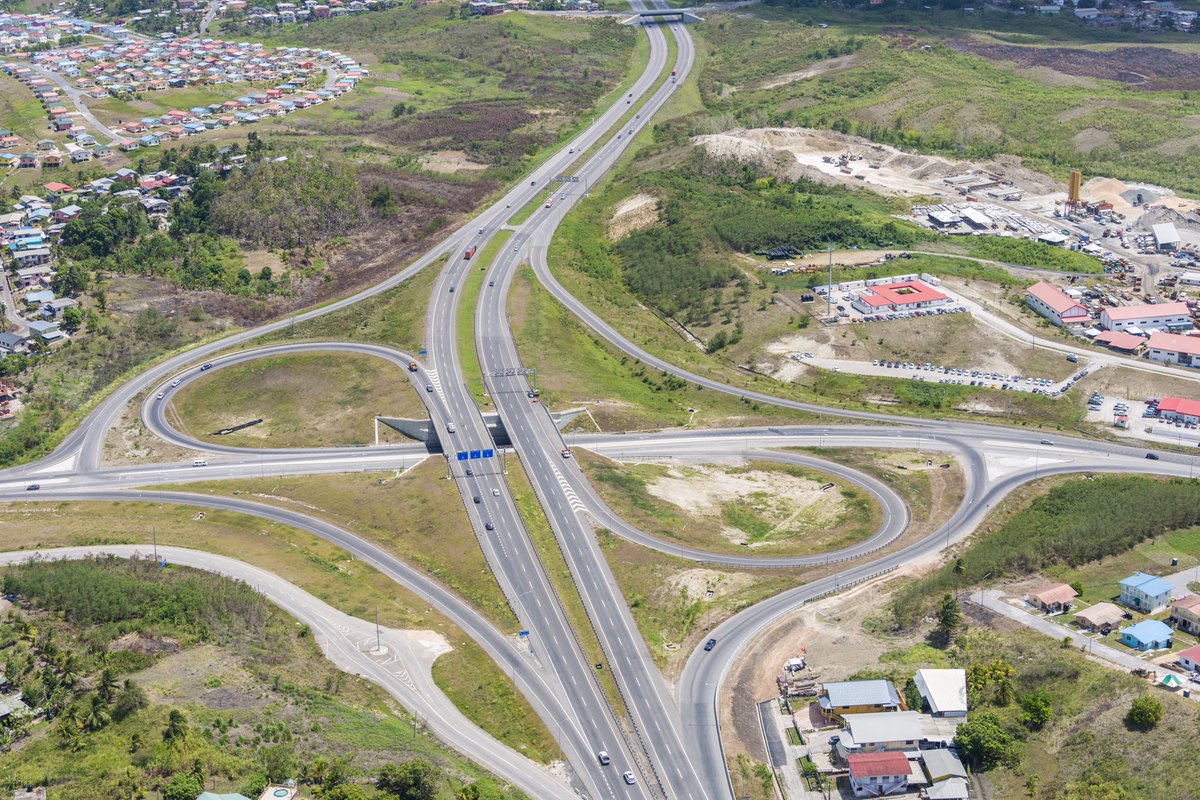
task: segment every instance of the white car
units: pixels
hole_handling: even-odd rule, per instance
[[[177,379],[173,381],[170,384],[172,388],[177,387],[180,385],[180,381],[181,380]]]
[[[634,785],[637,783],[636,779],[634,775],[631,771],[625,771],[622,776],[624,781],[627,785]]]
[[[164,392],[158,392],[155,398],[160,400],[164,398],[165,394]]]

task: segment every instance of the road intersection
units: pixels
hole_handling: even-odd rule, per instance
[[[239,351],[256,338],[389,290],[423,269],[444,262],[431,299],[426,322],[428,356],[411,377],[421,389],[426,381],[437,391],[419,391],[445,451],[492,446],[491,436],[467,387],[458,349],[458,310],[467,273],[480,265],[461,256],[471,245],[483,248],[516,210],[537,197],[584,152],[593,151],[573,173],[595,186],[674,91],[676,82],[663,78],[670,66],[682,81],[693,65],[693,43],[681,24],[648,27],[650,62],[623,104],[619,99],[587,128],[507,194],[391,279],[345,300],[195,348],[160,363],[99,401],[81,426],[51,456],[0,474],[0,499],[60,501],[142,500],[230,510],[292,525],[328,539],[428,600],[512,672],[519,688],[552,728],[572,767],[577,790],[587,797],[732,798],[716,710],[724,678],[740,650],[773,621],[815,598],[931,556],[969,534],[1001,497],[1029,480],[1054,473],[1141,472],[1189,477],[1194,460],[1169,452],[1150,462],[1139,448],[1073,438],[1046,445],[1037,431],[825,408],[734,387],[677,367],[642,350],[572,296],[551,274],[546,255],[552,235],[579,196],[569,191],[516,227],[506,249],[490,264],[473,323],[476,351],[487,388],[567,563],[622,701],[614,708],[583,648],[527,530],[504,474],[493,465],[469,472],[456,462],[449,464],[481,548],[531,642],[533,658],[436,581],[348,531],[303,513],[236,498],[143,488],[199,480],[405,468],[431,456],[426,445],[255,451],[194,441],[171,427],[164,412],[170,392],[199,376],[201,363],[217,369],[266,355],[326,350],[370,354],[404,369],[411,356],[383,346],[340,342],[297,342]],[[884,511],[881,527],[868,541],[845,551],[789,560],[722,555],[668,543],[627,524],[603,502],[575,461],[560,454],[570,443],[616,458],[769,458],[819,467],[856,483],[876,497]],[[506,316],[507,291],[518,268],[527,262],[558,300],[611,345],[653,367],[701,386],[761,402],[847,419],[853,424],[563,437],[542,405],[529,403],[527,382],[511,370],[522,365]],[[693,653],[673,694],[658,672],[593,534],[600,526],[641,545],[699,562],[736,566],[808,566],[845,561],[846,568],[745,609],[716,628],[717,649]],[[955,457],[966,475],[966,494],[960,507],[940,529],[914,544],[892,546],[910,521],[902,500],[871,477],[806,455],[779,452],[779,448],[816,446],[930,450]],[[119,414],[141,395],[141,419],[151,434],[210,457],[202,468],[185,464],[109,468],[103,464],[105,435]],[[566,787],[530,777],[530,761],[498,744],[480,750],[479,740],[448,725],[437,731],[450,743],[535,797],[561,797]],[[605,748],[616,762],[606,769],[595,756]],[[667,34],[675,38],[676,60],[668,66]],[[635,785],[620,780],[626,768],[639,776]],[[390,679],[375,672],[367,676],[383,685]],[[42,488],[34,494],[25,490],[35,480]]]

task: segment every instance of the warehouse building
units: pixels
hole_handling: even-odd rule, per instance
[[[1179,420],[1185,423],[1200,423],[1200,401],[1177,398],[1163,398],[1158,405],[1160,418],[1170,421]]]
[[[1145,332],[1153,329],[1170,331],[1187,330],[1192,327],[1190,312],[1185,302],[1166,303],[1125,306],[1103,309],[1100,316],[1100,325],[1106,330],[1130,331],[1135,328]]]
[[[1088,311],[1082,304],[1051,284],[1043,281],[1028,287],[1026,294],[1026,300],[1028,307],[1061,328],[1078,330],[1091,325],[1092,319]]]
[[[1178,231],[1173,223],[1164,223],[1151,226],[1157,249],[1161,252],[1170,252],[1177,249],[1181,241]]]
[[[1165,333],[1153,333],[1150,338],[1146,350],[1147,357],[1156,361],[1193,367],[1200,367],[1200,337]]]

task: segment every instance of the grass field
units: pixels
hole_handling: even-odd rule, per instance
[[[376,473],[297,477],[270,477],[247,481],[225,481],[187,485],[186,491],[209,494],[243,494],[270,505],[305,508],[306,512],[341,526],[372,541],[434,577],[469,602],[503,630],[514,630],[517,622],[489,568],[468,521],[454,483],[444,480],[445,468],[440,459],[430,459],[399,476],[388,473]]]
[[[1200,192],[1200,159],[1192,148],[1194,106],[1182,74],[1163,73],[1147,86],[1102,79],[1122,74],[1121,60],[1091,76],[1063,58],[1046,66],[1017,65],[1042,57],[1035,50],[1053,45],[1092,55],[1114,50],[1096,39],[1129,43],[1136,37],[1121,31],[1090,30],[1064,21],[1028,18],[1019,36],[992,31],[1018,24],[1011,14],[989,14],[970,19],[960,14],[847,14],[829,10],[761,8],[752,14],[716,15],[697,34],[709,56],[700,82],[707,111],[685,121],[685,132],[708,132],[724,118],[752,127],[765,123],[841,130],[905,148],[983,159],[1007,152],[1025,157],[1027,165],[1062,177],[1073,166],[1086,173],[1147,181],[1192,193]],[[1148,36],[1144,41],[1190,55],[1200,51],[1181,37]],[[813,26],[813,18],[826,20],[827,28]]]
[[[310,339],[314,340],[327,339],[364,341],[386,344],[414,354],[425,347],[425,312],[432,287],[445,262],[444,260],[430,265],[396,287],[340,310],[303,322],[286,327],[259,340],[265,342]]]
[[[216,370],[186,385],[170,402],[169,414],[180,423],[181,429],[204,441],[243,447],[307,447],[370,444],[374,436],[373,416],[426,417],[424,407],[402,369],[378,357],[346,353],[305,353],[264,358]],[[226,436],[214,435],[217,430],[261,418],[263,423]]]
[[[814,419],[810,414],[747,403],[727,394],[703,390],[695,385],[666,375],[618,353],[601,341],[537,283],[530,270],[525,270],[516,277],[507,303],[517,345],[527,365],[538,368],[543,402],[557,409],[586,406],[591,416],[579,418],[575,425],[593,429],[592,420],[604,431],[696,426],[769,424],[773,421],[802,421]]]
[[[764,555],[806,555],[848,547],[872,535],[878,527],[880,511],[871,497],[856,487],[820,471],[763,461],[750,462],[739,468],[699,465],[672,467],[649,464],[623,464],[580,451],[576,457],[603,498],[622,518],[642,530],[666,539],[715,552]],[[826,494],[819,488],[828,483],[835,484]]]

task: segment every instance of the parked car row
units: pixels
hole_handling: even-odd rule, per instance
[[[951,368],[936,366],[929,362],[919,363],[901,361],[873,360],[872,365],[906,370],[919,371],[948,376],[939,380],[939,383],[950,383],[959,385],[988,386],[992,388],[1015,389],[1051,395],[1059,393],[1055,391],[1046,391],[1045,387],[1053,386],[1055,382],[1049,379],[999,373],[986,371]]]
[[[862,321],[881,321],[897,319],[904,319],[949,314],[965,313],[966,309],[961,307],[937,307],[939,308],[924,309],[907,312],[892,312],[876,314],[865,314],[861,317]],[[844,313],[839,313],[839,316],[849,316]]]

